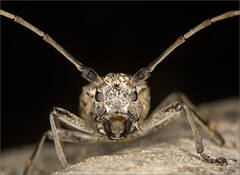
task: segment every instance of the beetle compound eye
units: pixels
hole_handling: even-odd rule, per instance
[[[97,91],[96,90],[95,98],[97,102],[99,102],[103,101],[103,94],[101,92]]]
[[[132,100],[133,101],[137,101],[138,97],[138,95],[136,91],[133,91],[130,95],[130,96]]]

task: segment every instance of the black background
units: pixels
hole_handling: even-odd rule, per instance
[[[2,8],[23,18],[50,35],[75,57],[84,64],[91,67],[102,76],[110,72],[120,72],[133,74],[139,69],[148,64],[159,55],[173,42],[181,35],[204,20],[230,10],[238,9],[238,2],[68,2],[2,2]],[[38,142],[43,132],[50,128],[48,115],[51,108],[55,106],[62,107],[78,114],[78,100],[82,86],[87,83],[73,65],[59,53],[34,33],[8,19],[1,18],[1,146],[3,150],[11,147]],[[239,80],[239,18],[235,17],[215,24],[195,35],[178,48],[163,61],[152,74],[148,81],[151,88],[152,100],[152,110],[165,97],[173,91],[182,91],[196,104],[207,102],[234,96],[238,96]]]

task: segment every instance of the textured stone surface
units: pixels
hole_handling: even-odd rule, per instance
[[[240,167],[239,152],[239,140],[240,108],[238,99],[230,99],[201,105],[200,108],[209,115],[219,131],[224,137],[228,145],[236,148],[219,147],[200,129],[203,139],[203,143],[206,153],[214,157],[225,157],[229,164],[226,166],[222,166],[205,163],[197,153],[189,124],[185,118],[179,119],[158,131],[158,132],[137,140],[129,142],[110,144],[84,144],[78,145],[64,144],[64,149],[69,161],[73,165],[64,170],[59,170],[60,166],[58,161],[52,144],[47,144],[37,164],[34,174],[49,174],[55,172],[54,175],[73,174],[177,174],[240,174],[239,167]],[[20,174],[23,168],[24,162],[29,156],[33,150],[33,146],[27,146],[16,149],[3,152],[1,156],[1,166],[3,175],[3,167],[6,171],[12,169],[15,174]]]

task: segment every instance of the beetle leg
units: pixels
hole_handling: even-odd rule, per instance
[[[46,139],[47,138],[54,141],[56,152],[62,168],[66,168],[68,164],[64,153],[61,145],[60,140],[64,142],[76,143],[85,142],[95,142],[103,140],[104,138],[100,136],[96,135],[93,134],[93,131],[86,127],[84,121],[78,117],[66,110],[61,108],[53,108],[52,112],[50,114],[50,118],[51,130],[46,131],[43,135],[39,143],[36,147],[30,158],[26,162],[26,164],[24,170],[23,175],[30,175],[36,162],[36,161],[40,154]],[[57,129],[56,127],[56,123],[54,119],[58,119],[64,124],[66,124],[78,130],[79,131],[73,131],[65,129]]]
[[[210,134],[219,145],[223,145],[224,144],[224,140],[222,136],[216,131],[215,127],[213,127],[200,117],[199,113],[200,113],[195,106],[191,104],[187,98],[183,94],[179,93],[173,93],[164,100],[158,107],[150,116],[148,119],[146,119],[145,123],[141,129],[142,129],[143,134],[146,134],[150,132],[156,128],[160,128],[166,125],[175,119],[176,119],[182,116],[186,116],[189,122],[193,135],[195,142],[197,152],[201,155],[204,160],[210,163],[227,164],[227,160],[224,158],[220,158],[214,159],[210,157],[204,153],[204,149],[202,143],[202,138],[196,125],[195,122],[196,121],[203,127],[205,131]]]

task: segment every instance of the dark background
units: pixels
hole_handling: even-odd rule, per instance
[[[208,18],[239,7],[239,2],[100,2],[2,2],[2,9],[15,13],[50,35],[75,57],[84,64],[91,67],[102,76],[110,72],[120,72],[133,74],[139,69],[148,64],[159,55],[182,34],[186,32],[191,28]],[[8,19],[1,18],[1,146],[3,150],[13,147],[30,143],[37,143],[44,132],[50,128],[48,115],[52,107],[56,106],[64,108],[76,114],[78,113],[78,100],[82,86],[87,84],[75,67],[59,53],[34,33]],[[152,110],[165,97],[173,91],[182,91],[196,104],[218,100],[238,95],[239,83],[239,18],[235,17],[215,24],[195,35],[178,48],[163,61],[152,74],[148,81],[151,88],[152,100]]]

